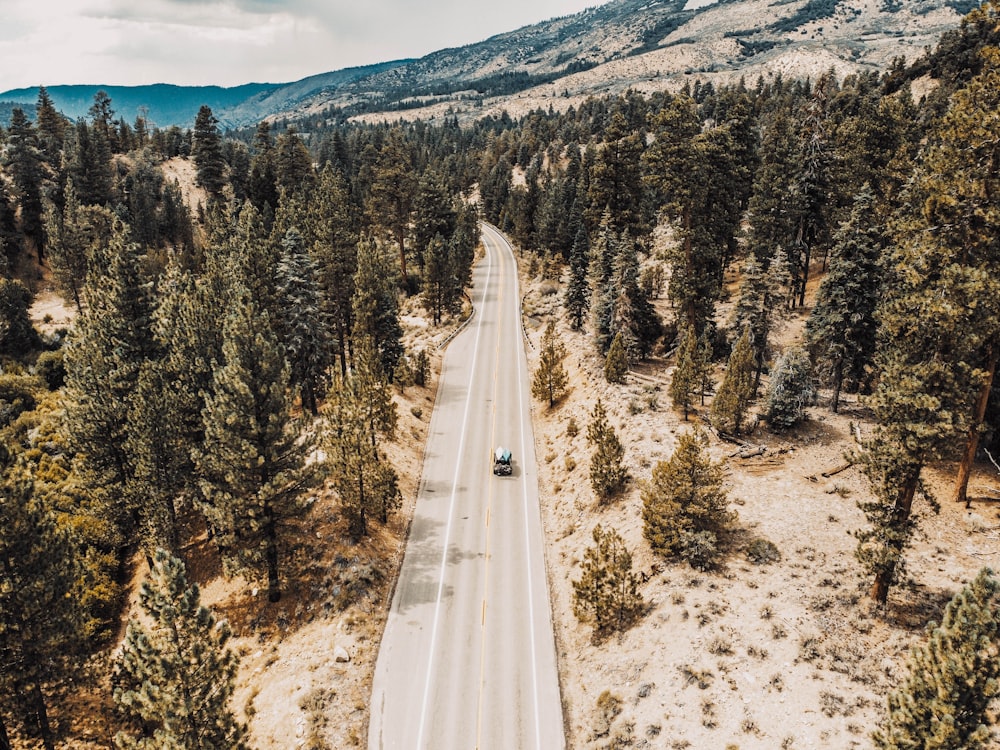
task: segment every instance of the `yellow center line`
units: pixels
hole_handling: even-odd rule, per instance
[[[492,464],[495,445],[497,407],[498,379],[500,364],[501,333],[503,328],[503,318],[502,311],[504,288],[504,268],[501,263],[500,272],[500,291],[496,308],[501,311],[497,327],[496,357],[493,378],[492,419],[490,434],[490,459],[491,471],[487,494],[487,503],[485,519],[486,527],[484,574],[484,589],[482,606],[481,623],[480,674],[478,695],[477,716],[476,745],[477,750],[481,747],[483,702],[485,681],[486,620],[489,578],[490,544],[490,523],[493,493],[493,481]]]

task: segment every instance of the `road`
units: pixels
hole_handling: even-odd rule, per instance
[[[475,266],[472,296],[476,314],[448,346],[432,418],[414,516],[375,671],[369,730],[369,750],[559,750],[565,746],[550,604],[544,566],[536,468],[530,411],[530,386],[520,320],[520,299],[514,256],[504,237],[488,226],[483,228],[485,259]],[[492,474],[492,451],[498,444],[512,449],[513,476],[497,477]]]

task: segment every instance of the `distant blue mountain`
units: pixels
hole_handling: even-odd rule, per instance
[[[190,87],[162,84],[139,86],[59,85],[46,87],[56,109],[72,119],[86,116],[97,92],[103,90],[110,96],[116,117],[122,117],[131,124],[144,107],[149,121],[160,128],[172,125],[192,127],[199,107],[206,104],[215,112],[237,105],[252,97],[269,94],[283,85],[252,83],[230,88],[207,86]],[[37,100],[38,86],[0,93],[0,101],[19,102],[34,105]]]
[[[86,117],[98,91],[103,90],[110,96],[116,117],[122,117],[131,124],[143,108],[150,123],[161,128],[172,126],[192,127],[198,110],[203,105],[208,105],[223,126],[240,126],[255,123],[269,115],[285,111],[310,95],[318,94],[410,62],[403,60],[347,69],[316,75],[291,83],[253,83],[227,88],[216,86],[178,86],[164,83],[139,86],[57,85],[45,87],[57,110],[72,119]],[[0,92],[0,122],[9,122],[9,103],[30,105],[32,113],[38,96],[38,86]]]

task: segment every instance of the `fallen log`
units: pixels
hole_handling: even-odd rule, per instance
[[[840,473],[853,466],[853,461],[849,461],[828,470],[820,473],[822,477],[828,478]]]

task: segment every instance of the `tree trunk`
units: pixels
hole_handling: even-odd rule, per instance
[[[692,210],[690,206],[685,206],[683,213],[684,239],[685,271],[688,279],[693,278],[693,254],[691,224],[691,214]],[[696,325],[697,321],[696,308],[694,299],[689,299],[685,305],[687,322],[692,335],[699,335],[700,333]]]
[[[277,536],[275,527],[275,523],[272,518],[268,523],[265,532],[266,545],[265,548],[265,556],[267,568],[268,584],[268,601],[273,603],[279,601],[281,597],[278,561]]]
[[[904,482],[897,496],[892,515],[893,523],[898,524],[904,523],[909,519],[922,465],[910,469],[910,474]],[[880,604],[885,604],[895,571],[895,562],[890,562],[877,574],[870,591],[871,598]],[[896,553],[901,554],[903,541],[890,544]]]
[[[4,717],[0,714],[0,750],[11,750],[11,746],[6,729]]]
[[[409,291],[409,285],[407,271],[405,252],[405,230],[397,231],[397,239],[399,250],[402,286]]]
[[[33,719],[43,744],[45,750],[55,750],[55,740],[50,725],[47,713],[47,709],[44,696],[40,685],[36,682],[30,692],[30,709],[34,714]]]
[[[843,378],[843,362],[840,358],[836,364],[834,370],[832,388],[833,387],[831,408],[834,413],[838,413],[840,396]]]
[[[987,354],[988,358],[987,373],[978,395],[972,422],[968,429],[966,446],[958,470],[953,495],[953,502],[964,502],[967,508],[971,506],[968,496],[968,485],[978,446],[979,438],[979,429],[984,420],[994,376],[998,360],[998,349],[990,347]]]

